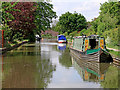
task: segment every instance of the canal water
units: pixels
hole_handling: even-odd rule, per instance
[[[84,60],[80,60],[70,53],[70,51],[67,44],[59,44],[55,42],[52,42],[48,40],[44,40],[44,41],[34,43],[26,44],[23,45],[13,50],[6,53],[2,56],[3,63],[2,68],[3,71],[2,76],[2,88],[118,88],[118,73],[120,70],[119,68],[111,64],[105,63],[99,63],[85,62]]]

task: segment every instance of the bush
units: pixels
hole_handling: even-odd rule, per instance
[[[65,32],[64,35],[67,36],[68,36],[68,32]]]
[[[87,29],[85,29],[84,29],[80,31],[80,36],[82,36],[82,33],[83,35],[86,30]]]
[[[106,40],[109,40],[105,43],[110,44],[116,46],[120,45],[119,38],[120,40],[120,33],[119,35],[120,29],[120,28],[114,28],[116,29],[112,29],[108,31],[105,31],[103,35],[105,36]]]
[[[77,31],[73,31],[73,32],[68,35],[71,36],[72,36],[72,37],[77,35]]]

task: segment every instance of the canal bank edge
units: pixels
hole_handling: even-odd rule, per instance
[[[14,45],[8,48],[4,47],[6,48],[0,48],[0,55],[6,52],[14,49],[26,43],[28,43],[28,41],[22,41],[21,43]]]

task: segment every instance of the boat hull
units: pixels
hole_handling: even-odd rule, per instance
[[[91,54],[87,54],[86,50],[85,52],[82,52],[73,48],[70,48],[70,52],[76,56],[77,57],[81,59],[82,60],[90,61],[101,62],[113,62],[113,60],[110,54],[101,49],[98,51]]]
[[[58,43],[66,43],[66,40],[58,40]]]

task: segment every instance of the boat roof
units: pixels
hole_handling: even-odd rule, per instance
[[[101,36],[97,35],[92,35],[88,36],[85,35],[81,36],[77,36],[72,38],[92,38],[93,39],[98,38]],[[101,37],[101,38],[105,38],[103,37]]]

